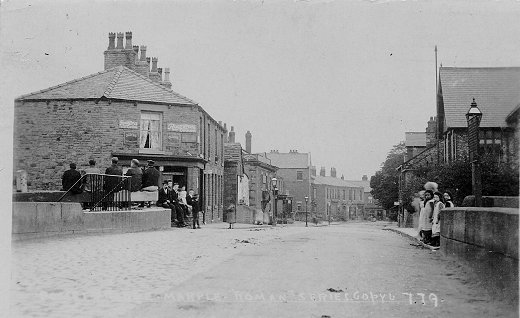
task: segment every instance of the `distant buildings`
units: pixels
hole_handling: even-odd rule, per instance
[[[335,169],[331,168],[332,176],[325,176],[323,168],[319,176],[313,176],[311,185],[312,189],[311,201],[312,205],[312,211],[319,219],[328,220],[329,216],[334,220],[340,220],[345,221],[355,219],[363,219],[364,211],[364,189],[363,187],[335,176]]]
[[[278,167],[276,175],[283,179],[285,190],[279,194],[288,194],[292,199],[292,213],[304,211],[305,197],[310,197],[311,172],[310,171],[310,153],[300,153],[296,150],[292,150],[288,153],[281,153],[277,150],[272,150],[268,153],[264,153],[264,156],[270,160],[272,165]]]

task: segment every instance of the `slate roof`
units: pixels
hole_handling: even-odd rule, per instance
[[[272,152],[268,153],[264,153],[266,157],[271,160],[271,164],[281,169],[306,169],[310,166],[308,153],[277,153]]]
[[[426,133],[424,132],[405,132],[405,146],[408,147],[426,147]]]
[[[345,187],[358,188],[363,186],[358,184],[354,182],[340,179],[342,178],[337,178],[329,176],[313,176],[313,182],[311,183],[317,184],[335,186],[341,187]]]
[[[506,118],[520,101],[520,67],[488,68],[463,68],[441,67],[439,73],[439,80],[441,88],[444,105],[445,124],[443,129],[467,127],[467,122],[465,116],[473,99],[474,98],[483,115],[480,127],[507,127]]]
[[[364,192],[371,192],[372,188],[370,186],[370,182],[369,180],[365,181],[361,180],[347,180],[349,183],[354,184],[360,187],[362,187],[364,188]]]
[[[196,105],[197,103],[134,71],[124,66],[118,66],[113,68],[42,90],[18,97],[16,100],[44,100],[97,99],[101,98],[147,102],[167,104]]]

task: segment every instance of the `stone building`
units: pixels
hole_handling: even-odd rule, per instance
[[[271,160],[267,158],[265,153],[259,153],[255,154],[251,153],[251,148],[252,134],[248,131],[246,134],[246,150],[244,153],[244,162],[245,170],[250,180],[249,196],[250,200],[250,207],[254,208],[256,212],[255,217],[255,222],[267,224],[272,222],[274,208],[273,191],[272,182],[273,178],[277,178],[277,186],[279,193],[285,193],[283,178],[277,174],[278,167],[271,164]]]
[[[337,177],[335,168],[331,168],[331,176],[325,176],[325,167],[321,167],[320,175],[311,177],[311,192],[309,208],[310,215],[317,216],[319,219],[328,220],[330,215],[331,220],[339,220],[364,219],[364,190],[363,186],[354,183]]]
[[[406,154],[405,161],[412,158],[421,152],[425,149],[427,145],[426,140],[426,132],[405,132],[405,140]]]
[[[42,190],[59,189],[62,175],[71,161],[77,163],[79,170],[87,167],[89,159],[95,159],[102,170],[110,165],[110,157],[117,156],[123,166],[128,167],[131,159],[135,158],[144,163],[148,160],[154,160],[163,177],[174,181],[193,189],[200,194],[202,206],[206,213],[207,220],[216,221],[222,219],[223,203],[223,180],[224,164],[223,160],[225,128],[216,121],[197,103],[171,90],[168,67],[163,74],[157,66],[158,58],[146,58],[146,47],[141,46],[139,59],[139,46],[132,46],[132,33],[126,32],[126,46],[123,46],[123,33],[118,33],[116,46],[114,33],[110,33],[108,49],[104,52],[105,70],[62,84],[18,97],[15,101],[14,160],[14,170],[22,169],[28,172],[29,190]]]
[[[363,212],[363,219],[367,219],[371,217],[375,217],[380,220],[382,220],[386,217],[386,213],[379,203],[378,200],[374,199],[371,193],[372,189],[370,186],[370,181],[367,175],[363,175],[361,180],[347,180],[350,184],[359,186],[363,187],[363,205],[364,203]]]
[[[254,224],[257,213],[254,208],[250,207],[250,178],[246,173],[244,161],[244,152],[240,143],[232,142],[226,142],[224,148],[224,206],[226,211],[232,210],[234,214],[232,218],[238,223]],[[228,140],[234,141],[234,132],[232,126],[231,135]],[[227,213],[225,214],[224,221],[228,221]]]
[[[479,129],[480,151],[481,155],[487,155],[494,156],[500,162],[518,165],[518,140],[515,136],[516,129],[509,118],[514,112],[520,102],[520,67],[482,68],[467,68],[441,67],[439,70],[437,107],[438,127],[438,137],[444,141],[444,161],[448,162],[468,156],[467,123],[465,115],[474,99],[483,114]]]
[[[288,153],[281,153],[277,150],[272,150],[268,153],[265,153],[265,157],[271,160],[271,165],[278,167],[276,174],[277,178],[283,179],[284,185],[284,194],[287,194],[292,197],[292,202],[291,213],[301,212],[304,211],[305,206],[305,196],[310,197],[311,172],[310,153],[300,153],[296,150],[292,150]]]

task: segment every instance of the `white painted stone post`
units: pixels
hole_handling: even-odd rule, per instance
[[[27,188],[27,172],[24,170],[18,170],[16,174],[16,186],[17,192],[24,192],[24,193],[28,191]]]

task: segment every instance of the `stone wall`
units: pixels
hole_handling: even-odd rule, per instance
[[[64,171],[69,169],[69,162],[75,162],[80,170],[87,168],[89,159],[95,159],[102,170],[109,166],[112,153],[139,154],[139,124],[142,111],[152,111],[162,113],[163,118],[162,131],[162,153],[168,155],[186,155],[186,151],[194,155],[200,154],[197,133],[184,133],[172,131],[171,124],[188,124],[198,127],[200,114],[193,106],[173,106],[145,104],[136,104],[128,102],[88,101],[55,101],[47,103],[42,101],[29,101],[15,103],[14,160],[14,171],[21,169],[28,171],[29,189],[56,190],[61,188],[61,177]]]
[[[92,212],[83,212],[80,203],[30,202],[13,202],[12,219],[12,230],[13,240],[44,237],[63,234],[72,234],[110,232],[130,232],[165,229],[170,228],[170,223],[171,211],[168,209],[156,208],[158,209],[147,209],[135,211],[114,211]]]
[[[447,256],[454,257],[460,260],[477,274],[495,297],[507,300],[518,305],[518,258],[519,210],[514,208],[479,208],[470,207],[466,208],[451,208],[443,210],[441,216],[441,251]]]

